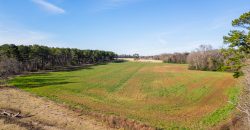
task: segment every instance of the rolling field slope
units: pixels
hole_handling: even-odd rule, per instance
[[[13,79],[8,83],[40,96],[44,96],[55,101],[63,103],[81,109],[88,111],[94,111],[107,114],[112,114],[140,121],[156,127],[165,128],[191,128],[196,129],[213,127],[229,117],[235,106],[227,102],[230,101],[235,102],[239,89],[236,85],[236,81],[230,73],[216,72],[194,71],[188,70],[186,65],[169,64],[159,63],[146,63],[127,62],[123,63],[112,63],[105,65],[99,65],[80,70],[61,72],[54,72],[43,74],[35,74],[27,76],[20,76]]]

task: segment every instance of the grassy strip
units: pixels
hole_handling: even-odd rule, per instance
[[[122,79],[115,85],[108,89],[108,92],[114,92],[119,90],[125,85],[127,81],[133,77],[144,65],[145,64],[142,64],[136,68],[133,72],[127,75]]]
[[[234,87],[230,88],[227,92],[227,96],[228,96],[230,102],[231,102],[233,103],[228,103],[223,107],[216,110],[212,113],[203,118],[201,122],[206,125],[210,126],[214,126],[223,120],[227,119],[227,118],[234,109],[235,109],[236,105],[233,104],[236,104],[238,95],[240,91],[240,88],[238,87]]]
[[[193,90],[193,91],[189,93],[187,97],[190,101],[195,102],[199,101],[201,99],[211,91],[212,90],[208,88],[210,87],[204,86],[199,88]]]

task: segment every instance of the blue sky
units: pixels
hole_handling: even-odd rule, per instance
[[[0,0],[0,44],[8,43],[23,44],[39,44],[57,47],[67,47],[83,49],[96,49],[113,51],[119,54],[129,54],[138,53],[142,55],[150,55],[164,53],[190,51],[202,44],[210,44],[215,48],[220,48],[223,44],[223,35],[225,35],[232,29],[231,25],[231,21],[240,15],[245,12],[250,11],[250,0]]]

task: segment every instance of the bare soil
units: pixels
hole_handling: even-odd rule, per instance
[[[4,111],[8,111],[14,113],[20,112],[20,117],[10,117],[6,115],[0,114],[0,126],[0,130],[31,130],[29,129],[36,130],[109,130],[113,129],[109,127],[104,123],[96,120],[92,117],[85,115],[79,113],[71,110],[63,106],[43,98],[37,97],[31,94],[15,88],[10,88],[4,87],[0,89],[0,113]]]

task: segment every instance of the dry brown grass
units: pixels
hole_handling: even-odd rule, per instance
[[[0,130],[18,130],[35,129],[58,130],[98,130],[111,129],[101,122],[97,121],[91,117],[72,111],[61,105],[59,105],[51,101],[46,100],[46,99],[33,96],[30,94],[14,88],[0,88],[0,109],[11,109],[18,110],[22,112],[22,114],[31,115],[20,119],[4,117],[6,118],[0,118]]]

